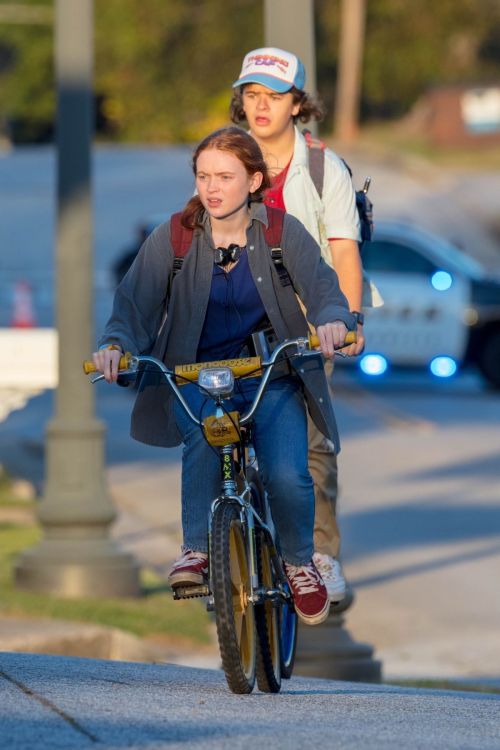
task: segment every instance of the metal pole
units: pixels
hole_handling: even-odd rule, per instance
[[[139,591],[137,568],[132,558],[119,550],[109,538],[109,527],[116,516],[107,491],[104,474],[104,426],[95,418],[92,387],[84,379],[80,362],[93,348],[92,321],[93,278],[92,267],[91,147],[93,125],[92,73],[93,69],[93,0],[56,0],[57,145],[58,160],[57,213],[57,325],[59,333],[59,384],[56,396],[56,414],[48,426],[46,436],[47,458],[45,494],[40,506],[39,519],[45,534],[38,545],[22,554],[15,568],[15,579],[19,587],[67,596],[137,595]]]
[[[358,132],[359,104],[361,89],[361,77],[364,43],[366,8],[366,0],[341,0],[341,20],[338,75],[335,111],[335,135],[342,144],[348,145],[356,139]]]

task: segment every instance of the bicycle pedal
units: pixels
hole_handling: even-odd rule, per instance
[[[201,584],[199,585],[194,584],[190,585],[182,586],[177,586],[173,588],[173,596],[174,600],[193,598],[209,596],[210,592],[207,584]]]

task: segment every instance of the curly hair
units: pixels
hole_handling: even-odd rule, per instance
[[[298,114],[293,117],[294,123],[298,120],[303,123],[307,123],[312,119],[318,121],[324,118],[325,112],[324,106],[320,100],[302,90],[292,87],[289,92],[293,95],[293,104],[300,104],[300,108]],[[243,92],[246,85],[243,85],[234,90],[233,96],[230,105],[230,119],[236,124],[240,124],[246,120],[243,104]]]
[[[253,176],[257,172],[261,172],[263,176],[262,182],[258,189],[249,195],[249,203],[262,201],[264,192],[271,186],[271,182],[268,170],[260,148],[254,138],[241,128],[233,126],[219,129],[206,136],[195,149],[192,159],[192,167],[195,177],[197,173],[197,163],[199,155],[207,149],[216,149],[233,154],[243,165],[249,177]],[[198,195],[194,195],[188,202],[182,213],[181,222],[184,227],[191,229],[202,226],[201,221],[204,208]]]

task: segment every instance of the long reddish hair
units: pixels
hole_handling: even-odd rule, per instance
[[[253,176],[257,172],[261,172],[264,177],[259,188],[249,195],[249,203],[263,200],[263,193],[271,186],[271,182],[266,164],[259,146],[253,137],[239,127],[232,126],[219,129],[204,138],[196,148],[192,158],[192,167],[195,177],[197,173],[197,162],[199,155],[204,151],[212,148],[230,153],[237,157],[244,167],[249,177]],[[195,195],[189,201],[183,211],[181,219],[182,225],[190,230],[198,226],[202,226],[201,219],[204,209],[199,196]]]

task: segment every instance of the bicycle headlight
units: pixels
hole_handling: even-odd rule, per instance
[[[234,376],[232,370],[227,367],[222,367],[218,368],[204,368],[199,371],[198,378],[198,384],[205,392],[207,391],[213,396],[229,396],[233,393],[234,385]]]

